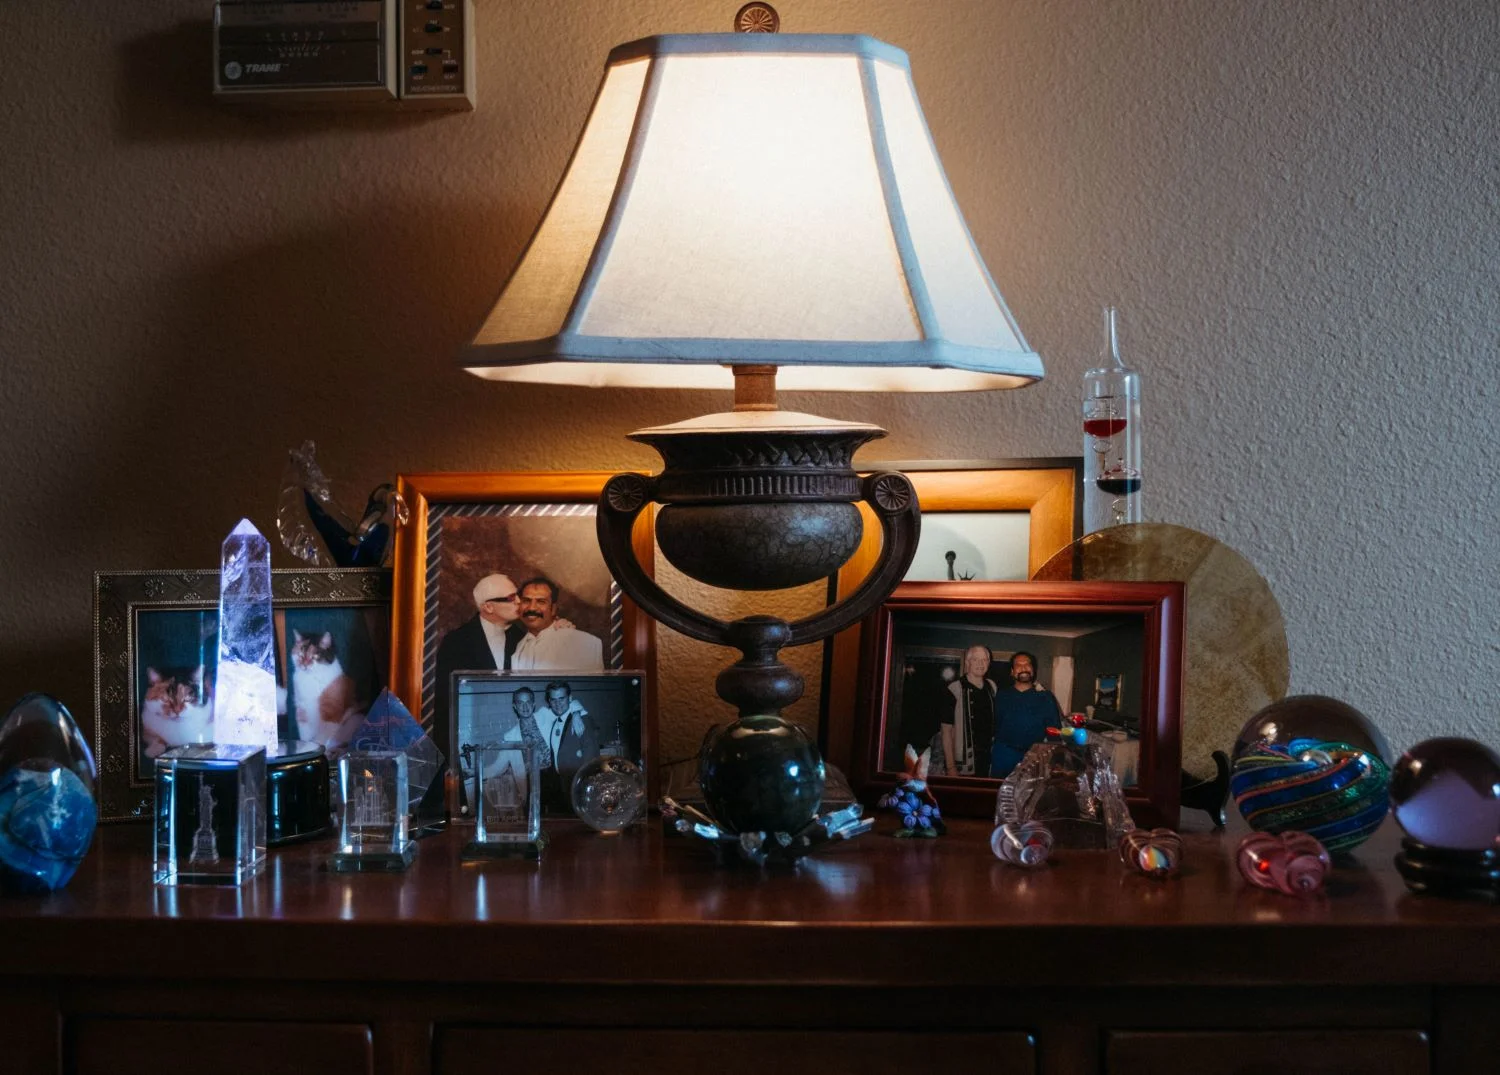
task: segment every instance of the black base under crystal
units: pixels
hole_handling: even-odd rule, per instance
[[[521,859],[529,861],[538,861],[542,858],[548,843],[546,832],[542,831],[535,841],[510,841],[490,840],[486,841],[472,840],[465,843],[460,856],[462,861],[482,861],[512,859]]]
[[[338,852],[331,856],[328,862],[328,867],[331,872],[343,873],[360,872],[391,873],[402,872],[410,866],[416,857],[417,849],[415,843],[408,843],[405,851],[400,853],[394,852],[377,853],[369,852]]]
[[[1487,899],[1500,898],[1500,853],[1493,849],[1481,851],[1455,850],[1431,847],[1407,836],[1402,842],[1402,850],[1395,858],[1395,866],[1409,888],[1417,894]]]
[[[320,745],[301,741],[281,740],[278,756],[266,759],[267,846],[273,848],[326,836],[331,828],[330,793],[330,769],[325,749]]]

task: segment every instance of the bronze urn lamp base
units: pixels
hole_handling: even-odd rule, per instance
[[[732,839],[767,833],[797,842],[797,835],[816,821],[823,791],[823,761],[806,733],[781,717],[781,711],[803,695],[803,678],[779,659],[781,647],[819,642],[870,614],[902,579],[916,550],[921,520],[914,490],[904,475],[888,471],[861,478],[851,464],[856,449],[885,433],[878,427],[780,411],[774,405],[774,367],[737,366],[735,411],[630,434],[660,452],[665,464],[660,475],[618,474],[607,483],[599,499],[598,532],[604,558],[625,593],[656,620],[693,639],[739,649],[742,658],[717,676],[717,695],[737,709],[740,719],[707,738],[700,762],[700,781],[713,819],[693,821]],[[797,586],[833,575],[858,548],[862,534],[861,501],[868,504],[883,529],[883,552],[869,576],[847,599],[799,622],[753,614],[727,623],[691,608],[662,590],[633,557],[630,531],[646,504],[657,503],[656,538],[666,558],[687,576],[716,587],[754,591]]]

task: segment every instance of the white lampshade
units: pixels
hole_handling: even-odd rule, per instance
[[[461,360],[472,371],[487,378],[594,386],[728,388],[730,362],[777,365],[783,390],[948,391],[1020,387],[1044,376],[1040,357],[1029,349],[978,253],[952,194],[920,109],[905,52],[864,36],[725,34],[651,37],[613,49],[595,104],[559,188],[526,253]]]

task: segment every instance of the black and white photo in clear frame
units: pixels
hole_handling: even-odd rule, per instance
[[[459,673],[453,677],[454,725],[449,747],[460,776],[458,802],[449,806],[456,817],[473,817],[468,798],[474,785],[474,764],[481,747],[528,743],[533,746],[544,817],[572,817],[571,788],[573,777],[585,763],[603,754],[623,756],[645,767],[642,731],[644,676],[641,672],[624,671],[589,674]],[[496,766],[520,757],[520,752],[503,750],[489,754]],[[504,774],[486,772],[486,785]]]

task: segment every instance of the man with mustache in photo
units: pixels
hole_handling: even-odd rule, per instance
[[[602,671],[604,667],[602,641],[593,635],[578,629],[558,618],[559,587],[547,577],[537,576],[522,582],[519,591],[519,620],[527,632],[515,647],[511,667],[515,671],[553,670],[572,671]]]

